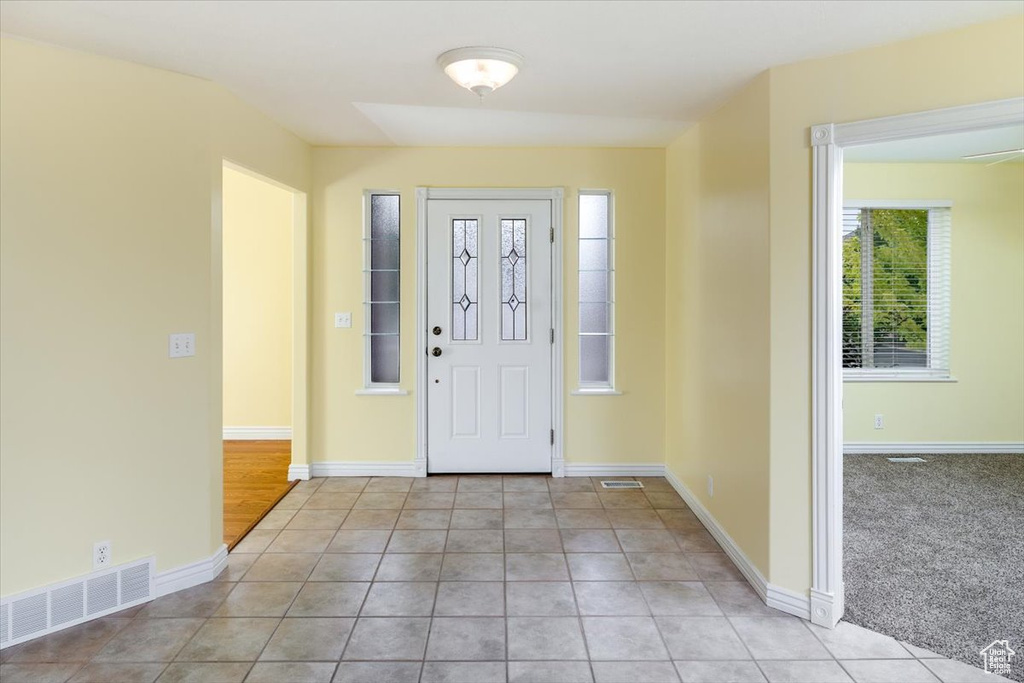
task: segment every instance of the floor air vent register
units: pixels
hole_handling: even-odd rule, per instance
[[[643,489],[643,484],[638,481],[601,481],[602,487],[606,489]]]

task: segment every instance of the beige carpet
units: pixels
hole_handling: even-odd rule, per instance
[[[979,651],[996,639],[1007,639],[1017,654],[1012,679],[1024,680],[1024,455],[924,455],[925,463],[890,463],[885,456],[849,455],[844,457],[844,565],[846,620],[978,667],[982,666]]]

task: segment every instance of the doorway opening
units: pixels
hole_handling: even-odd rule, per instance
[[[305,396],[304,335],[297,335],[297,321],[305,319],[305,194],[225,160],[222,170],[221,278],[222,290],[222,355],[224,542],[231,548],[241,541],[294,485],[288,471],[298,451],[305,451],[301,426],[304,422],[305,401],[295,399]]]
[[[979,667],[978,653],[993,639],[979,634],[986,629],[1020,631],[984,602],[986,590],[1000,603],[1006,596],[999,561],[985,562],[986,544],[970,549],[1005,517],[998,510],[1014,497],[1012,481],[992,470],[1019,469],[1024,459],[1009,465],[991,454],[1021,452],[1019,422],[1024,375],[1019,302],[1000,305],[1004,279],[1021,287],[1021,153],[1024,137],[1024,99],[1008,100],[865,121],[812,127],[814,163],[813,561],[811,612],[813,622],[832,627],[846,614],[851,621]],[[991,582],[971,570],[981,562],[988,566]],[[928,640],[928,626],[943,623]],[[1012,554],[998,553],[1016,567]],[[997,332],[1000,318],[1010,324]],[[997,419],[1004,407],[1009,420]]]
[[[999,444],[1020,437],[1024,417],[1024,312],[1018,293],[1024,290],[1024,152],[1024,120],[1019,125],[863,145],[845,149],[843,171],[843,519],[845,620],[970,664],[980,665],[978,654],[999,632],[1024,633],[1024,614],[1015,620],[998,607],[1007,601],[1024,604],[1024,588],[1010,579],[1024,563],[1024,550],[1001,542],[1021,521],[1016,500],[1024,483],[1024,458]]]

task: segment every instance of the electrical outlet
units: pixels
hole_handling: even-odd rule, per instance
[[[194,333],[177,333],[169,335],[169,357],[175,358],[195,356],[195,347],[196,345]]]
[[[884,429],[884,423],[883,414],[874,414],[874,429],[879,430]]]
[[[336,328],[351,328],[352,326],[351,312],[336,312],[334,322]]]
[[[707,477],[707,490],[709,497],[713,497],[714,493],[714,485],[713,478],[710,474]]]
[[[102,541],[94,544],[93,553],[93,569],[99,569],[111,564],[111,545],[109,541]]]

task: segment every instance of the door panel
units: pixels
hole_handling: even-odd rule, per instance
[[[517,367],[501,366],[500,371],[500,423],[499,436],[503,438],[529,438],[529,367]]]
[[[455,438],[479,438],[480,434],[479,426],[480,422],[480,367],[451,367],[451,385],[452,389],[451,404],[452,423],[451,436]]]
[[[427,423],[428,471],[433,472],[548,472],[551,468],[551,282],[551,200],[428,200],[427,308],[428,370]]]

